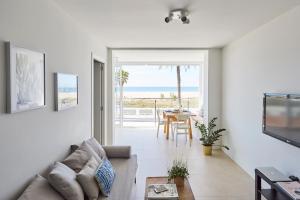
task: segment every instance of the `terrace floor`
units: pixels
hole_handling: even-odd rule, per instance
[[[115,136],[115,145],[131,145],[133,153],[138,154],[138,163],[137,182],[133,189],[132,200],[140,200],[144,199],[145,181],[146,177],[151,176],[166,176],[173,159],[178,158],[187,161],[190,174],[189,180],[196,200],[254,200],[254,180],[225,154],[220,150],[215,150],[210,158],[202,154],[202,147],[194,130],[194,137],[191,143],[191,146],[185,142],[184,136],[179,136],[178,146],[176,149],[175,141],[165,139],[162,128],[158,138],[156,136],[156,130],[154,126],[149,126],[145,128],[140,126],[136,128],[131,127],[123,128],[117,128]]]

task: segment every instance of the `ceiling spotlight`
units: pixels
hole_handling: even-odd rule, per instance
[[[182,15],[181,20],[183,23],[184,24],[189,24],[190,20],[185,16],[183,16]]]
[[[171,10],[168,17],[165,18],[165,22],[168,23],[173,20],[181,20],[183,24],[189,24],[190,22],[190,20],[188,18],[188,11],[184,9],[174,9],[176,10]]]
[[[170,17],[166,17],[165,20],[166,23],[168,23],[173,19]]]

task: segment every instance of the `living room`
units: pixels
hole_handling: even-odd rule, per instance
[[[255,169],[262,167],[274,167],[285,177],[300,177],[298,139],[275,136],[264,129],[266,104],[269,94],[277,94],[296,101],[300,93],[298,75],[300,71],[299,65],[300,39],[300,2],[296,0],[263,0],[246,1],[230,0],[225,3],[221,1],[125,1],[113,0],[109,3],[101,1],[43,0],[2,0],[0,4],[0,123],[1,142],[0,149],[1,166],[0,199],[18,199],[22,194],[24,199],[81,199],[83,191],[80,198],[64,196],[60,188],[47,183],[49,166],[56,162],[58,168],[66,168],[65,158],[70,156],[70,146],[88,143],[99,162],[101,145],[89,138],[94,137],[103,145],[108,158],[118,171],[115,180],[112,184],[112,190],[120,196],[102,197],[98,199],[144,199],[146,178],[152,176],[168,176],[169,163],[173,162],[177,155],[187,156],[187,167],[190,173],[187,179],[194,199],[224,199],[241,200],[260,199],[261,190],[255,187],[255,177]],[[212,156],[203,156],[200,130],[193,126],[192,144],[185,143],[185,137],[179,137],[178,146],[171,138],[167,140],[162,128],[156,138],[156,127],[147,132],[145,137],[132,133],[138,139],[125,137],[115,140],[114,135],[112,60],[112,50],[207,50],[207,95],[204,124],[217,116],[217,128],[226,128],[218,144],[228,146],[229,150],[222,148],[213,149]],[[12,69],[14,56],[17,51],[39,56],[42,73],[32,79],[34,83],[29,89],[33,91],[37,89],[39,80],[41,92],[38,106],[25,106],[15,107],[14,74]],[[94,113],[96,109],[94,85],[95,61],[99,62],[104,67],[102,98],[101,137],[95,133],[96,122]],[[60,91],[58,86],[60,75],[68,75],[75,87],[71,92],[76,99],[70,109],[60,108],[58,97]],[[128,189],[119,185],[123,176],[117,176],[122,172],[120,161],[127,162],[129,173]],[[27,189],[38,173],[38,180],[43,180],[43,189],[34,194]],[[282,192],[283,199],[294,199],[283,192],[270,180],[273,189],[270,199]],[[78,173],[67,168],[72,176],[78,177]],[[174,12],[178,14],[179,7],[181,18],[173,17]],[[268,184],[262,184],[264,188],[268,188]]]

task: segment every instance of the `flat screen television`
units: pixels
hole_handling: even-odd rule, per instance
[[[265,93],[263,103],[263,133],[271,136],[290,144],[295,146],[300,147],[300,95],[294,94],[277,94]]]

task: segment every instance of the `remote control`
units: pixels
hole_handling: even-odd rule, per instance
[[[295,176],[292,175],[288,177],[290,178],[290,179],[294,181],[299,181],[299,178]]]

